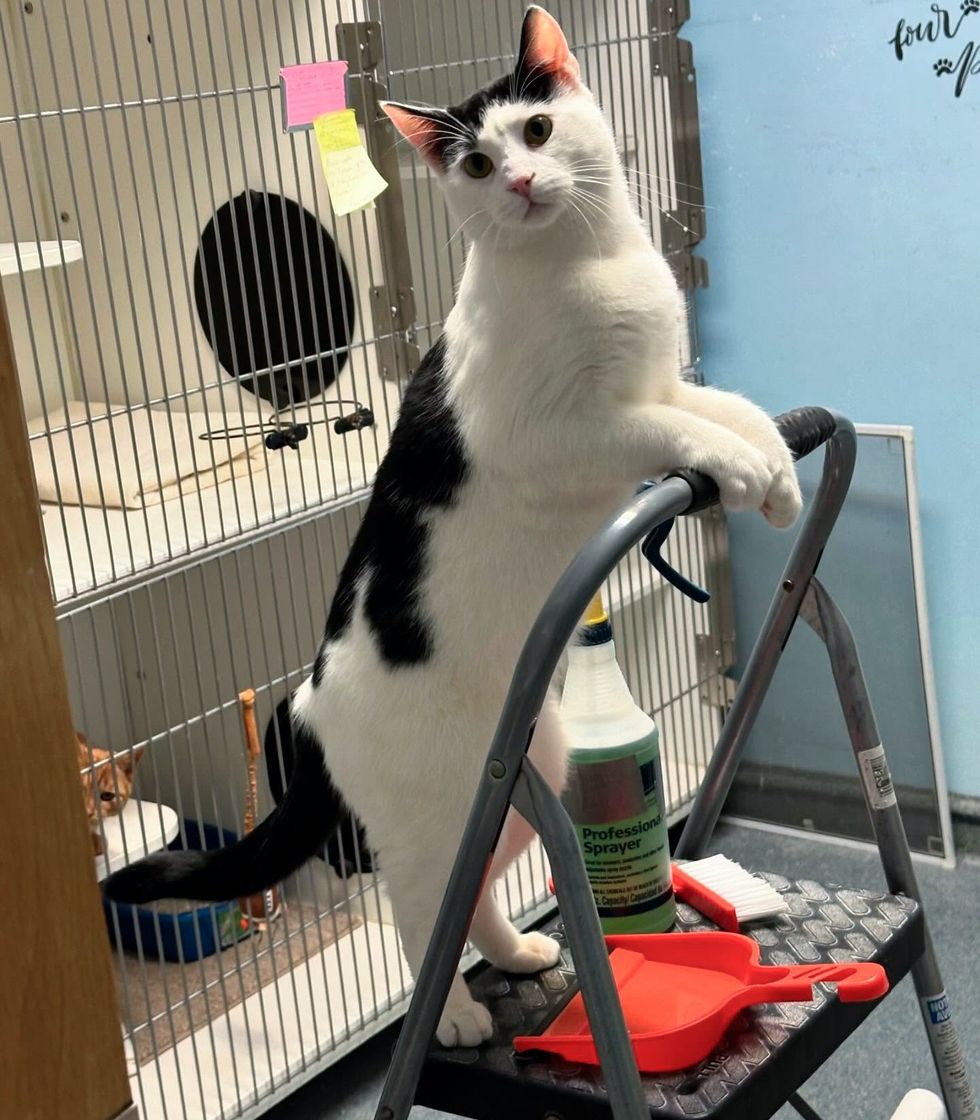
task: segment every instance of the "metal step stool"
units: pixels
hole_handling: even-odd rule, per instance
[[[719,499],[713,482],[693,472],[681,471],[645,489],[588,542],[565,571],[532,627],[519,658],[377,1111],[375,1120],[406,1120],[424,1071],[422,1100],[454,1113],[493,1120],[566,1120],[602,1115],[621,1120],[697,1116],[765,1120],[788,1100],[805,1116],[816,1116],[794,1092],[874,1008],[874,1004],[842,1004],[825,993],[814,1004],[746,1014],[729,1038],[730,1047],[697,1068],[674,1077],[641,1078],[635,1062],[576,833],[558,798],[530,763],[526,750],[556,666],[595,590],[630,548],[645,539],[644,553],[680,588],[691,587],[655,554],[671,518],[705,508]],[[748,736],[798,616],[824,640],[880,855],[889,895],[844,892],[801,881],[791,887],[797,912],[772,930],[776,942],[762,947],[765,961],[782,952],[795,962],[805,951],[831,956],[835,947],[826,915],[807,917],[814,893],[826,892],[848,919],[844,900],[865,900],[871,910],[853,930],[838,930],[849,952],[879,960],[894,983],[910,971],[950,1120],[976,1120],[978,1115],[949,1003],[931,942],[890,774],[850,627],[814,574],[849,488],[857,451],[852,422],[825,409],[808,407],[776,420],[797,459],[827,443],[821,484],[800,530],[674,855],[685,860],[702,855],[725,802]],[[558,989],[569,981],[561,968],[529,980],[486,971],[473,985],[497,1013],[497,1033],[491,1044],[478,1050],[429,1052],[434,1032],[465,943],[469,922],[507,813],[513,805],[537,830],[549,855],[562,923],[602,1068],[563,1069],[558,1062],[515,1062],[509,1043],[526,1014],[546,1015],[570,994]]]

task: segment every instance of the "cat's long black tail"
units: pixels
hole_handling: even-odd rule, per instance
[[[156,853],[109,876],[102,885],[105,896],[114,901],[140,904],[163,898],[221,901],[254,895],[281,881],[319,851],[342,816],[345,807],[326,770],[322,751],[315,735],[295,724],[293,728],[294,766],[282,802],[252,832],[230,847],[208,852],[177,851]]]

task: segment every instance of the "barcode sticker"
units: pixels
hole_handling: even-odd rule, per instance
[[[883,746],[879,746],[858,752],[858,758],[866,791],[871,805],[876,810],[881,810],[897,804],[895,793]]]

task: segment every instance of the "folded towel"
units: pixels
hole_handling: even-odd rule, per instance
[[[220,430],[242,424],[241,417],[204,412],[194,413],[150,409],[143,405],[129,410],[100,403],[70,402],[67,408],[29,422],[35,474],[40,501],[124,509],[156,505],[181,494],[206,489],[234,477],[264,470],[263,437],[198,439],[203,432]],[[246,413],[244,423],[252,423],[258,418]]]

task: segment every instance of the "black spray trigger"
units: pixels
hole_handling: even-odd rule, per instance
[[[704,604],[710,600],[710,593],[691,581],[671,567],[661,554],[661,550],[668,538],[674,525],[674,519],[670,518],[662,523],[649,533],[643,542],[641,550],[644,556],[653,567],[658,572],[672,585],[695,602]]]

